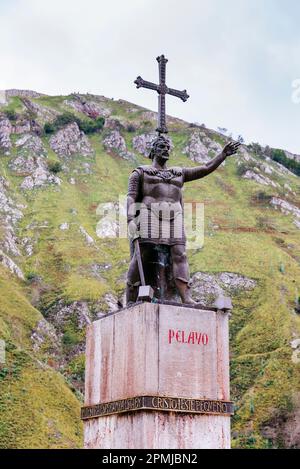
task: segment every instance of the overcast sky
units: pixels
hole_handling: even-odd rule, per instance
[[[209,128],[226,127],[235,135],[242,134],[247,142],[254,141],[300,153],[300,102],[292,98],[294,80],[300,79],[300,2],[295,0],[185,0],[181,2],[173,0],[0,0],[0,89],[16,88],[32,89],[50,94],[67,94],[74,91],[96,93],[117,99],[121,98],[157,110],[157,93],[142,89],[137,90],[133,82],[137,75],[152,81],[158,81],[158,68],[155,57],[163,53],[169,60],[167,67],[167,83],[170,87],[188,90],[191,98],[185,103],[174,97],[167,98],[167,113],[192,122],[205,123]]]

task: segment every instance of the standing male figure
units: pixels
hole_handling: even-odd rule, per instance
[[[147,285],[153,283],[153,278],[147,278],[148,267],[152,261],[154,250],[161,246],[169,246],[174,280],[183,304],[192,304],[196,302],[190,296],[189,271],[185,247],[186,243],[183,221],[183,207],[182,188],[184,183],[205,177],[214,171],[228,156],[236,153],[240,143],[231,142],[226,145],[220,154],[203,166],[187,168],[174,167],[170,168],[166,166],[170,152],[170,145],[168,139],[160,134],[153,142],[149,157],[152,161],[152,165],[140,166],[133,171],[129,179],[129,184],[127,202],[127,218],[129,235],[132,241],[138,238]],[[140,283],[140,277],[136,255],[132,255],[127,277],[127,304],[136,302]]]

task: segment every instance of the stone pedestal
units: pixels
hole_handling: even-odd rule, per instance
[[[182,306],[175,306],[163,304],[142,303],[106,316],[90,325],[87,332],[85,404],[82,410],[82,416],[84,423],[84,443],[86,448],[98,448],[113,449],[118,448],[177,449],[230,448],[230,418],[233,408],[229,398],[228,314],[221,311],[203,310]]]

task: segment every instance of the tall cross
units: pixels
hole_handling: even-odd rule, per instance
[[[158,95],[158,128],[155,130],[160,134],[169,132],[166,125],[166,112],[165,95],[168,94],[175,96],[179,98],[184,102],[190,97],[185,90],[181,91],[175,89],[169,88],[166,84],[166,63],[169,61],[162,55],[157,58],[159,66],[159,85],[148,81],[143,80],[141,76],[138,76],[134,82],[137,86],[137,88],[143,87],[157,91]]]

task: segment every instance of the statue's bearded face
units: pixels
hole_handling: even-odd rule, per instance
[[[169,159],[170,150],[170,146],[169,142],[165,139],[159,139],[159,141],[155,144],[154,149],[154,153],[156,157],[161,158],[167,160]]]

